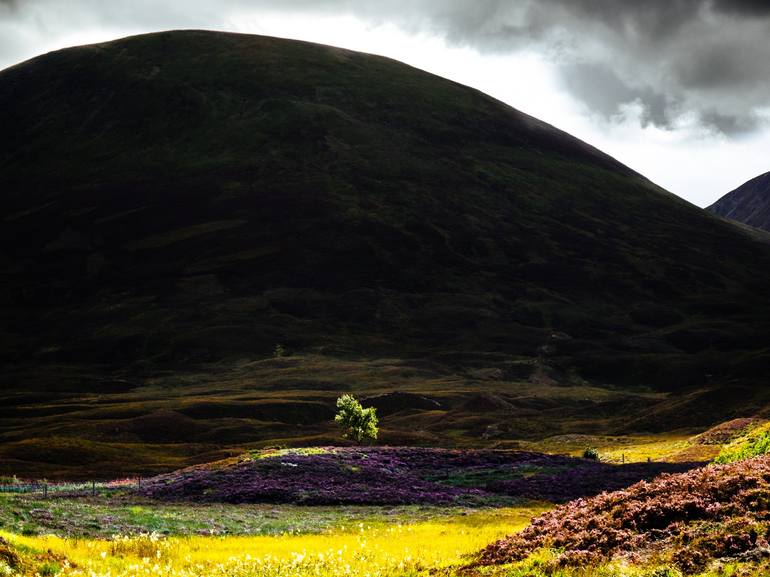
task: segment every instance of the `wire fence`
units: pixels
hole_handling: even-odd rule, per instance
[[[7,482],[0,482],[0,494],[21,494],[33,496],[41,496],[45,498],[51,496],[94,496],[117,491],[122,489],[141,488],[142,478],[132,478],[105,482],[93,480],[81,482],[60,482],[41,480],[23,480]]]

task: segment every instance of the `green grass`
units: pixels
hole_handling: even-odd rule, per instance
[[[403,524],[463,517],[478,510],[489,511],[494,509],[471,509],[463,507],[427,506],[342,506],[328,507],[261,504],[252,505],[204,504],[166,504],[113,495],[88,498],[34,498],[19,496],[0,495],[0,531],[31,535],[55,534],[60,536],[90,538],[108,538],[117,534],[127,535],[153,532],[168,536],[201,535],[267,535],[324,533],[345,526],[376,523]],[[547,505],[523,503],[517,506],[519,510],[541,511]]]
[[[747,433],[736,439],[724,446],[714,461],[720,463],[726,463],[743,460],[763,455],[770,453],[770,423],[763,423],[750,429]]]

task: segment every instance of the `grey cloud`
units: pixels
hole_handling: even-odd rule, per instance
[[[676,109],[677,104],[672,99],[648,86],[636,87],[629,85],[616,75],[611,68],[594,64],[574,64],[567,66],[562,66],[560,70],[565,86],[571,94],[589,105],[593,111],[610,120],[619,115],[623,104],[638,103],[642,105],[641,121],[644,126],[651,124],[665,128],[672,128],[672,110]]]
[[[759,121],[755,114],[749,113],[744,115],[740,114],[723,114],[719,112],[711,110],[706,110],[701,113],[700,119],[704,126],[712,128],[717,132],[731,136],[740,136],[753,132]]]

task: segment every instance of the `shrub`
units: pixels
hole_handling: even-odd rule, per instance
[[[592,447],[587,447],[583,453],[583,458],[597,461],[600,460],[599,452],[596,448]]]
[[[760,457],[742,462],[701,468],[677,475],[662,475],[649,482],[643,481],[622,490],[573,501],[533,519],[527,528],[489,546],[482,553],[479,563],[501,565],[526,559],[530,554],[545,547],[561,549],[563,553],[573,552],[573,561],[595,564],[588,554],[604,562],[641,551],[654,551],[656,562],[668,563],[677,568],[668,575],[701,573],[713,560],[733,558],[749,559],[762,555],[770,533],[766,518],[770,493],[770,457]]]
[[[372,407],[364,409],[359,402],[352,395],[346,394],[338,398],[336,403],[337,409],[337,413],[335,417],[335,422],[343,429],[343,437],[354,440],[360,444],[366,440],[375,440],[378,435],[378,419],[376,415],[376,408]]]

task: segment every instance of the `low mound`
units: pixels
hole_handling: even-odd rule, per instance
[[[722,445],[730,442],[743,435],[749,430],[756,426],[760,421],[757,417],[745,417],[743,418],[738,418],[719,424],[705,431],[696,437],[695,442],[701,445]]]
[[[143,484],[143,491],[147,496],[160,499],[233,502],[275,502],[317,504],[435,504],[496,502],[502,499],[521,498],[559,502],[626,486],[642,479],[649,479],[663,472],[683,471],[695,466],[691,464],[648,463],[619,466],[570,457],[517,451],[428,449],[424,448],[313,448],[264,451],[229,460],[185,469],[156,477]]]
[[[481,565],[504,564],[522,560],[537,550],[545,548],[563,550],[558,561],[564,565],[581,565],[598,563],[617,557],[672,563],[688,575],[703,570],[711,560],[727,558],[750,560],[770,555],[767,539],[770,535],[770,456],[739,463],[713,466],[675,475],[664,475],[650,482],[642,481],[627,489],[569,503],[537,517],[525,530],[490,545],[480,554]]]

